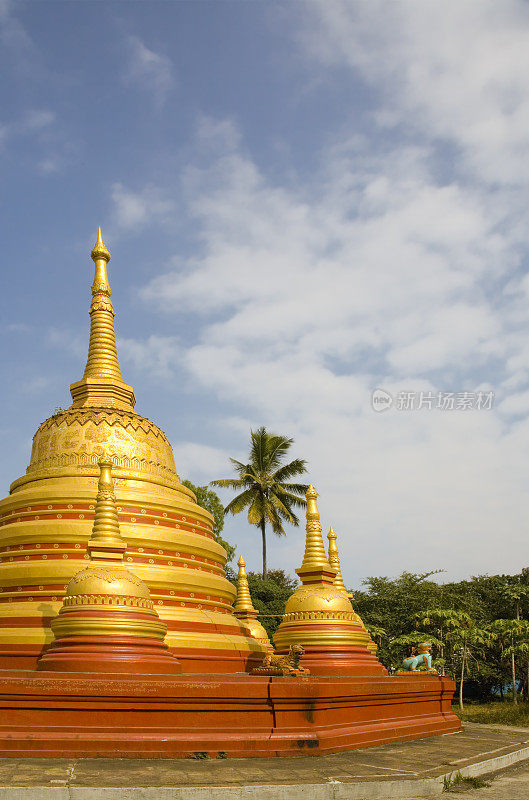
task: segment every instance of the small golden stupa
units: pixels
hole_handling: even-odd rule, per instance
[[[251,635],[261,644],[263,648],[269,652],[273,652],[273,647],[268,637],[266,630],[257,618],[259,612],[253,607],[249,588],[245,562],[242,556],[238,560],[237,596],[234,608],[234,614],[249,630]]]
[[[159,618],[154,607],[146,584],[122,565],[127,546],[120,532],[111,472],[112,460],[104,459],[100,461],[100,473],[93,528],[87,547],[90,564],[70,579],[59,615],[50,623],[55,639],[36,666],[38,670],[145,673],[181,673],[181,666],[164,643],[167,627]]]
[[[309,668],[313,674],[386,674],[385,670],[369,650],[370,637],[352,606],[342,581],[340,586],[334,584],[339,570],[330,564],[323,543],[321,523],[316,501],[318,495],[312,484],[306,492],[306,543],[303,564],[296,571],[302,582],[287,601],[282,621],[273,637],[276,650],[280,653],[286,653],[291,645],[298,644],[304,647],[303,665]]]
[[[349,597],[347,590],[343,581],[337,544],[337,537],[332,525],[327,536],[329,542],[328,549],[328,560],[331,567],[335,569],[336,573],[333,584],[336,588],[342,591]]]
[[[353,595],[347,591],[343,580],[337,543],[337,536],[332,525],[327,536],[329,542],[328,549],[328,560],[330,565],[336,570],[336,574],[333,585],[340,590],[352,601]],[[367,647],[371,653],[375,654],[378,648],[375,642],[369,636],[369,640]],[[355,612],[353,608],[358,624],[365,629],[365,627],[359,615]]]
[[[161,428],[134,411],[135,397],[132,387],[123,381],[117,355],[114,327],[114,313],[107,271],[110,255],[99,232],[91,254],[95,269],[90,310],[90,334],[88,356],[83,377],[71,385],[72,405],[51,415],[39,427],[33,439],[31,459],[25,475],[12,482],[9,496],[0,501],[0,668],[34,669],[40,655],[53,638],[50,623],[59,612],[68,582],[83,566],[92,521],[100,460],[105,453],[112,453],[117,510],[127,546],[126,567],[147,584],[159,615],[168,627],[166,642],[181,661],[185,672],[236,672],[245,670],[254,654],[262,653],[261,647],[232,612],[235,590],[225,575],[226,551],[214,538],[212,515],[196,503],[195,495],[182,484],[177,473],[171,447]]]

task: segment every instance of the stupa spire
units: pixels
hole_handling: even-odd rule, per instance
[[[234,612],[238,615],[242,613],[247,614],[249,613],[257,615],[257,611],[253,606],[249,589],[245,560],[241,556],[238,561],[237,597],[234,606]]]
[[[234,606],[234,614],[248,629],[250,633],[257,641],[265,651],[273,652],[273,647],[269,639],[266,631],[262,624],[257,620],[258,612],[253,606],[249,588],[245,562],[242,556],[238,560],[237,596]]]
[[[83,378],[70,386],[74,406],[116,407],[125,410],[131,410],[135,404],[134,390],[123,381],[118,360],[114,326],[114,312],[111,300],[111,290],[107,273],[107,265],[111,256],[102,239],[101,230],[99,226],[97,240],[91,252],[91,256],[95,264],[95,273],[92,288],[92,300],[89,313],[91,320],[88,356]]]
[[[344,592],[349,597],[347,590],[344,584],[341,572],[340,562],[338,550],[336,542],[337,537],[332,526],[331,527],[327,537],[329,541],[328,552],[328,559],[329,563],[336,571],[336,575],[334,579],[333,584],[336,588]]]
[[[95,513],[91,537],[87,544],[87,550],[92,561],[117,561],[122,562],[127,545],[121,534],[119,524],[112,474],[112,461],[109,457],[99,461],[100,472]]]
[[[304,557],[301,567],[295,571],[300,577],[303,584],[321,582],[332,583],[337,572],[329,563],[323,542],[319,511],[316,502],[318,494],[311,484],[306,493],[306,540]]]

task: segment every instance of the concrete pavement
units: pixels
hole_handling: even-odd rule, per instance
[[[493,772],[529,758],[529,729],[517,729],[467,723],[462,733],[384,745],[325,756],[278,758],[193,760],[183,759],[0,759],[0,800],[247,800],[381,800],[388,798],[426,798],[438,796],[442,793],[444,776],[460,772],[464,775],[477,775]],[[513,792],[524,779],[512,777]],[[482,793],[489,790],[479,789],[479,798],[496,797]],[[529,786],[522,799],[529,799]]]

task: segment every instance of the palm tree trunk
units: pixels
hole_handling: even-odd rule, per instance
[[[463,648],[462,662],[460,679],[459,694],[459,705],[461,710],[465,709],[464,708],[463,703],[463,694],[464,676],[464,672],[466,664],[466,654],[467,650],[465,645]]]
[[[513,704],[517,705],[516,675],[515,666],[515,655],[513,650],[511,657],[512,680],[513,682]],[[520,610],[518,602],[516,605],[516,619],[519,620],[520,618]],[[514,649],[514,633],[512,639],[512,645]]]
[[[512,683],[513,681],[513,704],[517,706],[517,698],[516,681],[515,658],[514,651],[511,655]]]
[[[262,578],[266,580],[267,574],[267,561],[266,540],[265,521],[263,517],[260,524],[262,537]]]

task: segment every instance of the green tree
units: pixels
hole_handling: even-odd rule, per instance
[[[515,618],[513,621],[519,622],[521,620],[523,611],[527,612],[529,601],[529,587],[525,581],[525,576],[514,576],[514,580],[508,582],[502,592],[503,599],[505,600]],[[512,625],[512,631],[511,641],[504,652],[511,657],[511,670],[513,685],[513,703],[517,705],[516,670],[516,656],[521,656],[520,647],[520,634],[523,628],[519,626]]]
[[[404,643],[395,645],[395,639],[408,634],[416,634],[417,630],[415,615],[423,609],[444,605],[443,587],[429,579],[439,571],[435,570],[427,573],[417,574],[406,572],[394,579],[386,577],[372,577],[363,582],[366,589],[355,591],[352,603],[369,631],[373,630],[379,648],[377,655],[387,668],[399,666],[404,656]]]
[[[516,656],[525,655],[527,654],[529,642],[529,622],[522,620],[519,617],[515,619],[497,619],[490,624],[489,629],[499,641],[503,655],[511,660],[511,675],[513,690],[513,704],[517,705],[516,670]]]
[[[305,460],[296,459],[286,464],[282,463],[293,443],[293,439],[268,432],[263,426],[255,431],[251,431],[251,443],[248,463],[244,464],[230,457],[238,477],[214,480],[210,485],[234,489],[244,489],[224,509],[225,513],[237,514],[248,508],[248,522],[260,528],[262,543],[262,579],[267,577],[267,568],[266,525],[271,525],[273,532],[280,536],[285,535],[284,522],[297,526],[299,521],[292,508],[305,506],[304,495],[309,487],[305,484],[291,483],[292,479],[307,471]]]
[[[485,630],[479,627],[468,613],[452,609],[431,609],[416,615],[418,625],[434,630],[437,635],[436,641],[440,647],[442,662],[446,665],[445,650],[448,644],[451,650],[448,654],[452,668],[455,670],[456,664],[459,660],[459,700],[460,708],[463,709],[463,693],[465,674],[468,670],[468,663],[473,654],[473,650],[485,645],[490,636]]]
[[[195,494],[198,505],[210,512],[214,518],[213,533],[216,541],[224,547],[227,553],[227,559],[228,563],[232,561],[236,550],[236,547],[227,542],[221,535],[224,525],[224,509],[221,501],[217,494],[206,486],[197,486],[188,480],[183,480],[183,485],[190,489]]]
[[[473,650],[484,646],[490,638],[490,634],[485,630],[479,627],[469,615],[464,612],[459,612],[455,620],[455,624],[447,633],[447,639],[450,643],[453,651],[459,652],[460,656],[459,695],[459,706],[463,711],[463,692],[465,673],[468,669],[468,663],[469,659],[473,654]]]

